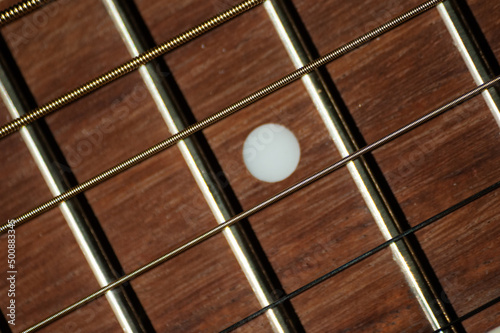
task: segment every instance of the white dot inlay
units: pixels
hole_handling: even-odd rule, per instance
[[[245,165],[251,174],[256,178],[265,182],[278,182],[284,180],[294,172],[299,162],[300,156],[300,147],[297,139],[293,133],[285,127],[281,125],[269,123],[260,126],[255,129],[249,134],[244,143],[243,150],[243,157]]]

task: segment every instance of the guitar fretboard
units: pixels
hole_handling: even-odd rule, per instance
[[[399,27],[361,38],[327,64],[239,110],[182,141],[126,170],[41,214],[33,214],[16,229],[16,296],[8,296],[10,284],[1,284],[2,330],[16,332],[30,327],[123,276],[131,281],[46,326],[49,332],[85,331],[210,332],[239,327],[239,331],[329,332],[364,331],[423,332],[439,330],[454,332],[482,332],[499,326],[498,193],[491,186],[500,180],[497,166],[500,161],[498,95],[493,87],[387,143],[382,141],[399,129],[499,75],[498,4],[472,0],[449,2],[427,9]],[[1,140],[0,156],[2,224],[115,166],[192,125],[200,122],[335,49],[350,46],[349,42],[422,3],[416,1],[390,2],[321,0],[272,1],[268,0],[142,67]],[[1,126],[19,117],[238,3],[234,1],[129,1],[109,0],[84,2],[56,0],[2,27]],[[274,183],[261,182],[248,172],[243,161],[243,143],[250,132],[265,123],[284,125],[297,137],[301,151],[298,167],[287,179]],[[172,250],[229,220],[233,226],[177,255]],[[326,169],[337,170],[304,187],[293,185]],[[353,161],[339,162],[379,141],[379,145]],[[165,262],[147,272],[135,271],[162,256]],[[9,299],[15,299],[15,326],[9,324]],[[433,224],[413,233],[412,228],[423,222]],[[405,231],[410,235],[402,240],[393,239]],[[7,236],[1,236],[2,248],[7,249]],[[389,239],[394,242],[370,253]],[[1,1],[2,9],[16,1]],[[356,258],[357,264],[341,266]],[[258,311],[271,303],[269,311]]]

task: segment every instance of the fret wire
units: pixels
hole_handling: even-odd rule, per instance
[[[29,211],[11,220],[11,224],[5,224],[0,227],[0,234],[6,232],[10,226],[17,226],[55,207],[60,203],[88,190],[172,146],[193,134],[214,124],[249,105],[282,88],[299,79],[305,75],[363,45],[415,17],[425,12],[439,4],[442,0],[430,0],[402,14],[382,25],[349,42],[325,55],[296,70],[276,81],[260,89],[235,103],[212,115],[190,126],[159,143],[78,185]]]
[[[104,286],[114,281],[121,275],[116,273],[121,270],[120,264],[116,265],[113,260],[116,256],[113,250],[102,245],[108,242],[105,236],[97,236],[101,233],[91,224],[93,214],[92,209],[86,205],[85,200],[77,199],[60,204],[61,213],[99,285]],[[58,153],[57,148],[50,142],[56,142],[49,128],[45,131],[40,123],[35,123],[20,130],[22,138],[52,195],[57,195],[69,188],[70,179],[73,175],[69,176],[59,168],[60,159],[56,157]],[[19,72],[10,53],[2,40],[0,44],[0,96],[10,114],[15,117],[28,112],[35,103],[34,98]],[[106,295],[110,307],[124,331],[131,332],[145,332],[148,325],[139,313],[144,313],[142,306],[131,301],[130,288],[117,288]]]
[[[55,0],[25,0],[14,5],[4,10],[0,11],[0,27],[2,27],[25,15],[46,4]]]
[[[491,68],[482,55],[481,51],[477,49],[474,43],[473,38],[468,32],[467,23],[461,18],[461,14],[452,2],[448,1],[437,6],[437,9],[457,49],[476,84],[479,85],[492,78],[491,72]],[[486,91],[482,93],[486,104],[490,110],[498,126],[500,126],[500,97],[496,91]]]
[[[500,296],[497,297],[469,312],[461,316],[457,319],[453,321],[449,324],[445,326],[440,329],[434,331],[433,333],[442,333],[442,330],[447,329],[453,325],[455,325],[461,323],[466,320],[483,311],[499,303],[500,303]]]
[[[443,326],[449,323],[452,312],[439,301],[438,286],[429,279],[429,272],[415,253],[415,245],[409,240],[391,245],[390,249],[397,264],[400,268],[412,292],[433,328]],[[333,98],[321,72],[315,71],[302,78],[304,86],[317,110],[335,145],[342,157],[350,154],[359,148],[352,135],[352,130],[344,118],[339,108],[338,103],[344,104],[341,97]],[[380,190],[380,180],[375,177],[372,169],[362,158],[347,165],[347,168],[373,219],[386,241],[403,230],[401,221],[397,219],[385,196]],[[268,13],[290,57],[297,69],[312,60],[311,51],[303,41],[311,37],[300,35],[295,16],[289,13],[294,8],[290,0],[269,0],[264,3],[264,7]]]
[[[288,301],[344,271],[348,268],[359,263],[386,248],[392,244],[438,221],[456,211],[494,191],[500,188],[500,181],[484,189],[441,212],[424,221],[377,246],[331,271],[308,283],[288,294],[282,297],[278,300],[267,306],[257,311],[220,332],[225,333],[230,332],[256,318],[271,309],[286,301]],[[449,324],[440,328],[434,332],[441,333],[446,329],[451,328],[463,320],[458,319],[453,321]],[[473,311],[469,313],[467,318],[477,313]],[[495,304],[500,300],[500,297],[494,300]],[[485,304],[491,306],[492,301]],[[481,311],[485,309],[481,306]]]
[[[87,82],[71,91],[33,110],[29,113],[15,119],[0,127],[0,139],[19,130],[22,127],[63,107],[120,78],[156,58],[163,55],[201,35],[221,25],[231,19],[263,3],[266,0],[246,0],[235,6],[186,31],[162,44],[156,46],[92,80]]]
[[[84,305],[103,295],[108,291],[113,289],[145,273],[203,242],[222,232],[227,227],[229,227],[255,214],[313,183],[344,166],[348,163],[370,152],[407,133],[440,115],[467,101],[476,96],[485,90],[500,82],[500,75],[494,79],[482,85],[477,87],[406,125],[388,135],[341,159],[335,163],[285,189],[272,197],[241,213],[221,224],[194,238],[173,250],[113,282],[54,314],[24,331],[26,333],[35,331],[45,326],[74,311]],[[500,186],[500,182],[492,186]]]
[[[200,191],[208,205],[217,223],[222,223],[231,218],[238,209],[228,198],[232,196],[226,185],[221,183],[216,171],[208,156],[213,154],[208,147],[201,148],[200,142],[196,136],[192,136],[179,143],[177,146]],[[257,255],[257,251],[263,251],[262,246],[257,242],[250,242],[246,230],[238,224],[224,230],[223,234],[260,305],[267,306],[275,299],[274,290],[278,289],[280,285],[275,284],[270,276],[272,269],[269,264],[263,264],[263,258]],[[153,64],[148,64],[138,70],[168,128],[171,133],[175,133],[189,125],[185,119],[185,114],[192,112],[182,107],[182,92],[179,96],[173,93],[171,83],[164,80]],[[147,31],[137,28],[143,24],[137,10],[132,5],[119,0],[102,0],[108,12],[128,49],[131,56],[135,56],[148,48],[146,40],[151,38]],[[274,331],[278,333],[299,332],[303,331],[292,306],[276,308],[266,314]],[[165,65],[162,59],[157,59],[158,64]]]

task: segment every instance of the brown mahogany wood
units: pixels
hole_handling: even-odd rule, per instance
[[[493,1],[488,2],[488,6],[484,4],[484,1],[476,0],[470,0],[466,2],[469,4],[469,5],[473,15],[477,18],[477,22],[481,31],[486,39],[486,40],[493,52],[496,57],[498,62],[500,58],[500,35],[498,34],[498,30],[500,27],[500,23],[497,16],[494,14],[500,12],[500,3]]]
[[[431,11],[327,66],[326,70],[363,142],[371,142],[475,86],[436,10]],[[409,225],[414,225],[500,179],[500,131],[483,100],[478,97],[372,154],[394,205]],[[250,207],[296,181],[332,163],[340,157],[301,82],[297,82],[203,132],[243,209]],[[275,294],[287,293],[384,241],[347,170],[341,170],[249,219],[252,227],[283,288]],[[172,148],[84,194],[126,273],[216,224],[178,149]],[[48,101],[129,58],[126,48],[100,1],[59,0],[1,30],[38,105]],[[163,57],[196,119],[201,119],[294,69],[263,7],[259,7]],[[259,309],[259,305],[223,237],[219,235],[130,283],[156,332],[216,332]],[[78,181],[82,181],[170,135],[138,73],[134,73],[45,118]],[[293,300],[292,304],[306,332],[429,332],[431,328],[388,249]],[[499,193],[494,193],[416,235],[439,282],[441,295],[459,316],[500,295],[499,222]],[[17,229],[19,270],[16,332],[31,325],[99,287],[60,212],[54,209]],[[414,6],[420,1],[332,0],[296,0],[292,1],[318,53],[323,54]],[[242,141],[255,126],[270,122],[283,124],[297,135],[302,152],[298,170],[289,178],[273,185],[252,178],[242,163]],[[19,133],[0,141],[0,216],[2,223],[51,197]],[[137,0],[136,4],[156,42],[160,42],[235,4],[236,0],[195,0],[169,1]],[[47,332],[119,332],[119,325],[105,299],[99,299],[42,331]],[[469,1],[491,49],[498,56],[498,6],[490,1]],[[483,332],[500,324],[500,306],[496,306],[466,321],[463,326],[471,332]],[[272,332],[265,315],[243,327],[238,332]],[[5,314],[6,286],[4,278],[0,284],[0,307]],[[10,119],[3,104],[0,111],[2,124]],[[6,249],[6,238],[1,237],[0,249]],[[0,0],[2,8],[12,3]]]

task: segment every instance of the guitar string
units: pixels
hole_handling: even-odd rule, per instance
[[[203,34],[221,25],[231,19],[263,3],[266,0],[246,0],[235,6],[184,32],[171,39],[144,52],[124,63],[101,75],[85,83],[65,94],[53,100],[48,102],[26,114],[15,119],[0,127],[0,139],[19,130],[22,127],[34,121],[60,109],[64,106],[69,104],[114,81],[135,70],[156,58],[165,54]]]
[[[175,257],[195,246],[209,239],[218,234],[224,229],[241,221],[272,205],[344,166],[348,163],[382,146],[404,134],[409,132],[427,122],[480,94],[484,90],[489,88],[500,82],[500,75],[494,79],[482,85],[477,87],[406,125],[386,136],[358,150],[354,153],[343,158],[326,168],[304,179],[282,191],[270,198],[222,223],[185,243],[173,250],[109,284],[91,294],[41,321],[23,332],[33,332],[63,317],[84,305],[102,296],[108,291],[113,289],[145,273]]]
[[[495,298],[474,309],[454,320],[452,322],[445,326],[440,329],[434,331],[433,333],[442,333],[444,329],[445,330],[468,319],[481,312],[499,303],[500,303],[500,296],[499,296]]]
[[[275,307],[300,295],[310,289],[332,278],[347,269],[361,262],[384,249],[410,235],[440,220],[458,210],[500,188],[500,180],[492,185],[472,195],[456,204],[390,239],[342,265],[336,268],[314,280],[300,287],[265,307],[244,318],[225,329],[220,332],[225,333],[230,332],[240,327],[263,314],[267,311]],[[492,301],[488,302],[458,319],[453,321],[446,326],[440,328],[435,331],[442,333],[444,329],[450,328],[454,325],[478,313],[478,309],[484,310],[500,301],[499,297]]]
[[[263,306],[268,305],[266,304],[260,304]],[[133,56],[135,56],[134,54]]]
[[[0,227],[0,234],[6,232],[9,228],[18,226],[55,207],[60,203],[72,198],[81,193],[111,178],[174,145],[178,142],[201,130],[218,122],[232,114],[299,79],[305,75],[363,45],[398,26],[436,6],[442,0],[430,0],[402,14],[382,25],[298,69],[216,113],[180,131],[163,141],[108,169],[76,186],[45,202],[25,213],[11,220]]]
[[[447,324],[450,316],[455,317],[453,308],[445,306],[437,300],[440,287],[438,281],[428,278],[434,274],[427,266],[422,265],[422,259],[415,251],[416,244],[406,241],[394,244],[391,248],[395,261],[403,274],[408,285],[429,323],[434,328]],[[353,137],[353,124],[346,123],[344,118],[338,108],[339,105],[344,105],[343,98],[339,95],[335,97],[331,97],[331,89],[325,82],[330,80],[319,72],[313,72],[303,79],[303,84],[329,134],[342,157],[355,150],[358,145]],[[371,217],[386,240],[402,230],[403,219],[395,214],[393,205],[389,204],[386,195],[380,189],[382,178],[374,176],[374,167],[361,161],[356,161],[347,165],[348,172],[369,211]],[[291,0],[268,0],[263,5],[274,26],[289,57],[297,68],[310,60],[310,54],[315,53],[311,38],[307,32],[300,33],[304,26],[296,12]],[[439,306],[433,306],[437,301]],[[440,3],[438,8],[444,4]],[[269,304],[260,304],[264,306]]]
[[[0,28],[10,23],[19,18],[20,18],[29,13],[53,0],[25,0],[14,5],[4,10],[0,11]]]

